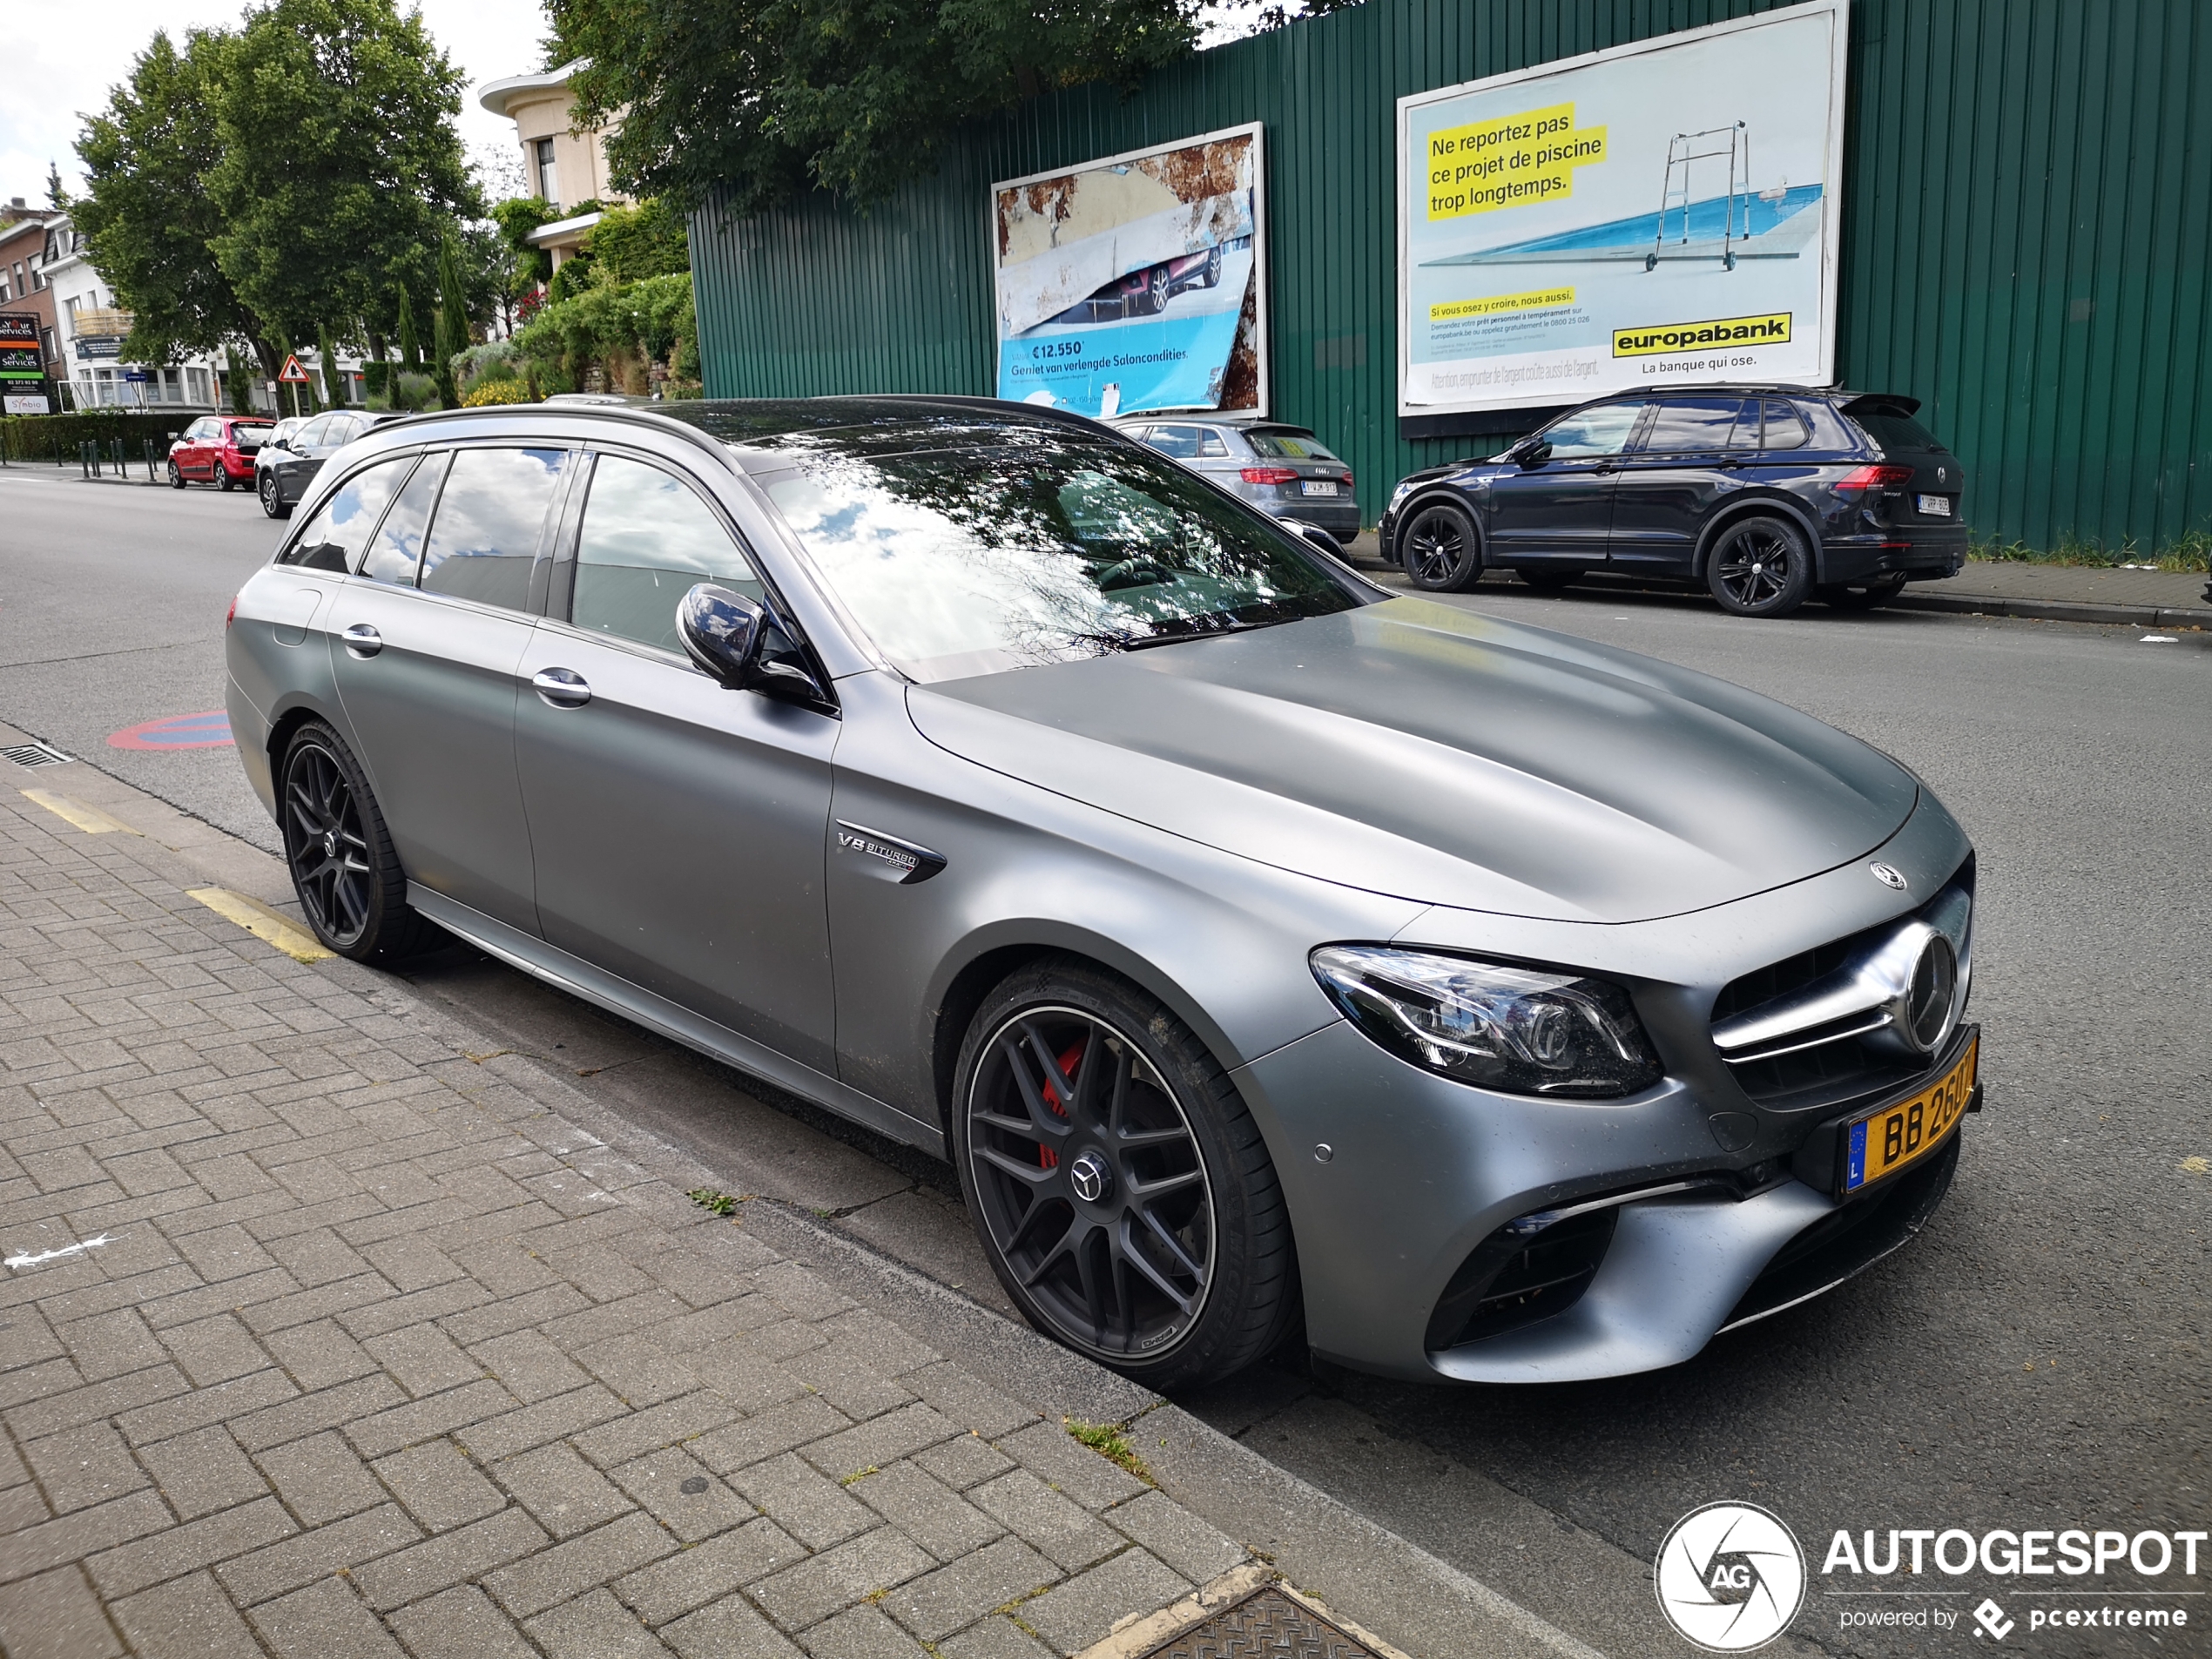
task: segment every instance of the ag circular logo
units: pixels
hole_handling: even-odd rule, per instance
[[[1742,1653],[1764,1646],[1784,1632],[1803,1606],[1806,1575],[1804,1556],[1790,1528],[1773,1514],[1757,1506],[1722,1501],[1695,1510],[1676,1523],[1661,1545],[1656,1568],[1656,1586],[1662,1613],[1678,1634],[1698,1647],[1716,1653]]]

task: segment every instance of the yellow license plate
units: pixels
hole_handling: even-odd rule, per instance
[[[1977,1031],[1968,1038],[1958,1059],[1939,1081],[1911,1096],[1847,1123],[1844,1129],[1845,1157],[1842,1191],[1847,1195],[1872,1184],[1917,1162],[1941,1145],[1966,1113],[1976,1085],[1979,1038]]]

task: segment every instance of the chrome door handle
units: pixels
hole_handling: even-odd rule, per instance
[[[350,625],[344,631],[342,637],[346,648],[356,657],[364,659],[378,653],[383,648],[380,632],[371,624],[361,623]]]
[[[579,673],[563,667],[550,667],[538,671],[533,678],[534,689],[547,705],[556,707],[579,707],[590,703],[591,692],[588,684]]]

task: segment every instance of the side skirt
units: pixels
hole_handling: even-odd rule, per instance
[[[607,973],[543,941],[411,881],[407,887],[409,905],[447,930],[519,970],[902,1143],[915,1146],[941,1159],[948,1157],[942,1130],[622,978]]]

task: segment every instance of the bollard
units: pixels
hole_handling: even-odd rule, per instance
[[[157,463],[156,447],[153,440],[141,440],[147,471],[147,482],[152,483],[161,482],[157,474]]]
[[[128,458],[125,441],[118,437],[112,441],[114,460],[118,481],[128,482]]]

